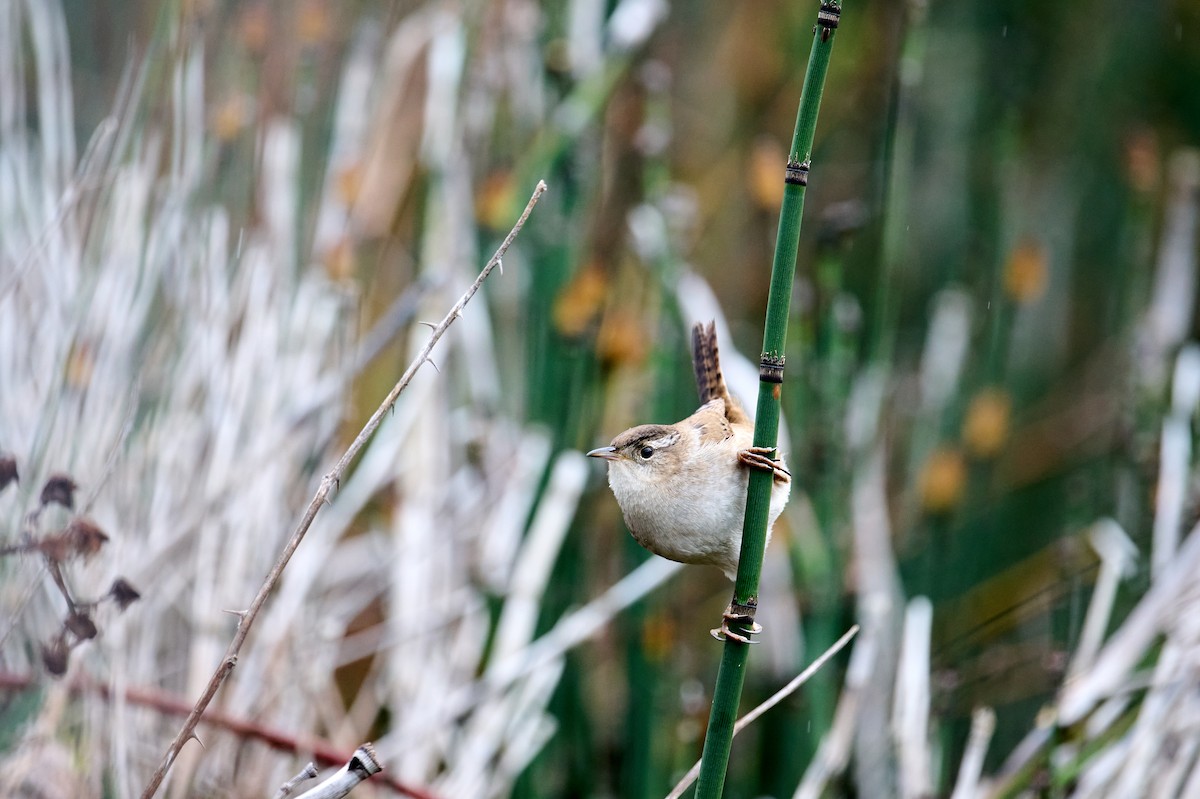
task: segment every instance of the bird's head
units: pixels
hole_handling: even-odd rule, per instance
[[[678,474],[684,462],[682,435],[675,426],[650,424],[634,427],[616,436],[609,446],[594,449],[586,454],[590,457],[602,458],[608,462],[610,483],[619,495],[621,489],[633,490],[654,487]]]

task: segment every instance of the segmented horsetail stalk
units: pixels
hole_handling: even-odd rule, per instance
[[[788,161],[783,176],[785,184],[767,308],[753,446],[774,449],[777,445],[781,392],[784,374],[784,348],[805,193],[811,164],[811,149],[831,51],[841,12],[839,0],[823,0],[820,7]],[[729,636],[725,642],[714,694],[695,799],[718,799],[722,794],[749,646]],[[731,608],[745,620],[729,622],[734,630],[748,636],[753,622],[765,544],[773,475],[768,471],[754,469],[750,475],[738,571]]]

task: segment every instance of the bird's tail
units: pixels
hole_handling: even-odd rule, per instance
[[[707,324],[697,322],[693,328],[693,362],[698,393],[702,404],[719,397],[728,400],[729,394],[720,367],[719,353],[714,321]]]
[[[708,324],[696,323],[693,328],[693,363],[699,397],[702,405],[716,398],[724,399],[727,417],[732,422],[752,422],[750,417],[735,398],[731,395],[721,370],[715,323],[710,321]]]

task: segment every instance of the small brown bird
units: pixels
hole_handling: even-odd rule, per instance
[[[705,564],[720,567],[731,580],[736,579],[742,536],[749,468],[769,469],[773,474],[767,537],[790,496],[790,475],[782,459],[771,460],[772,450],[752,446],[754,422],[730,393],[721,372],[715,326],[698,324],[693,327],[693,363],[702,406],[690,416],[672,425],[643,424],[620,433],[609,445],[587,452],[588,456],[608,460],[609,483],[632,535],[643,547],[667,559],[690,564]],[[749,642],[728,629],[727,621],[746,618],[732,613],[732,606],[725,614],[726,623],[712,633],[719,638],[725,635]]]

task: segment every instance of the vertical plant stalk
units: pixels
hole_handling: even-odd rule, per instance
[[[237,629],[222,660],[144,790],[141,799],[152,799],[184,745],[195,736],[195,729],[208,706],[237,663],[240,651],[256,618],[282,575],[283,571],[306,534],[318,512],[340,485],[340,481],[351,463],[374,433],[419,369],[429,360],[434,347],[494,269],[502,266],[502,259],[520,231],[546,188],[546,184],[539,180],[530,200],[514,226],[472,284],[455,303],[443,319],[433,327],[427,342],[330,472],[325,475],[308,507],[250,605],[240,616]]]
[[[822,0],[816,26],[788,161],[784,176],[785,184],[767,308],[753,445],[774,450],[777,446],[780,406],[785,361],[784,351],[804,199],[811,163],[811,150],[832,47],[841,12],[839,0]],[[736,716],[744,680],[748,645],[728,636],[719,669],[702,757],[696,799],[718,799],[722,795]],[[730,622],[733,630],[748,637],[753,622],[766,538],[773,474],[756,468],[750,475],[738,571],[731,608],[745,620]]]

